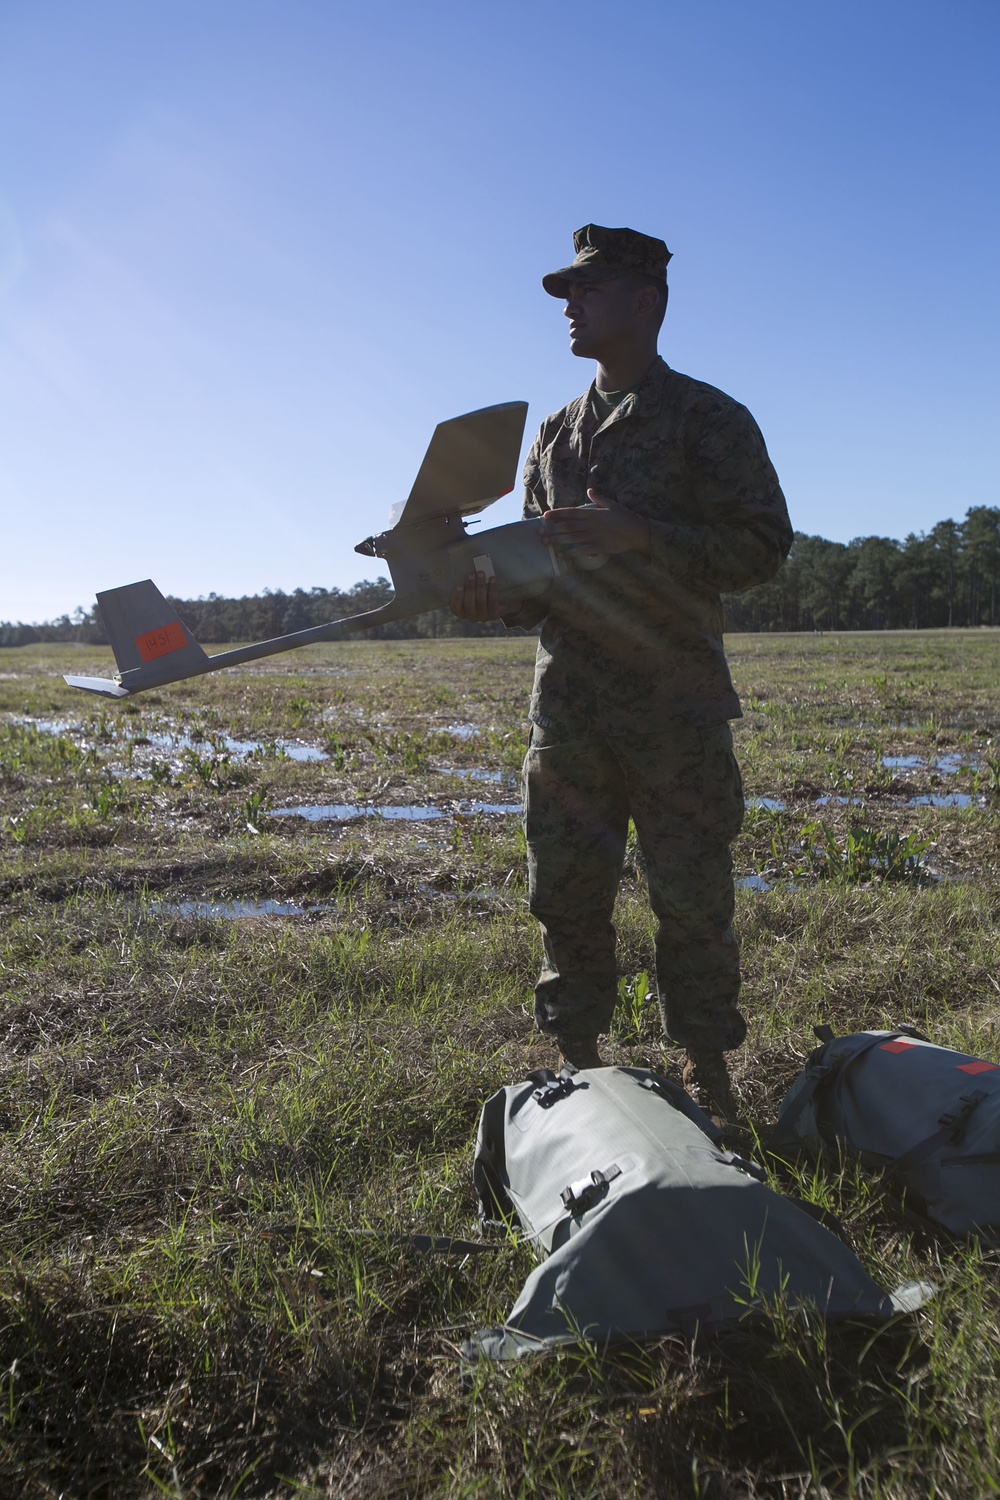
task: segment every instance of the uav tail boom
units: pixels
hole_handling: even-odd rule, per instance
[[[67,685],[108,698],[121,699],[138,692],[262,658],[307,645],[336,639],[421,612],[395,598],[376,610],[208,656],[150,580],[97,594],[101,615],[119,670],[116,680],[65,675]]]

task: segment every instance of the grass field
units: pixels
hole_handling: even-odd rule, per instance
[[[905,1226],[877,1183],[854,1172],[807,1171],[781,1185],[838,1212],[867,1268],[886,1285],[924,1276],[942,1288],[926,1309],[879,1332],[781,1319],[738,1327],[693,1353],[679,1339],[616,1355],[583,1350],[506,1370],[463,1371],[456,1348],[471,1328],[502,1321],[533,1263],[525,1247],[485,1256],[416,1256],[393,1238],[402,1230],[474,1235],[471,1151],[480,1104],[495,1088],[552,1059],[529,1020],[538,939],[524,908],[524,844],[516,816],[491,809],[515,804],[534,642],[520,639],[330,645],[106,706],[66,689],[58,672],[110,672],[109,654],[85,647],[34,647],[0,653],[0,1161],[3,1198],[0,1345],[0,1497],[351,1496],[976,1497],[1000,1493],[1000,1267],[996,1251],[937,1242]],[[736,731],[750,808],[736,852],[750,1039],[733,1070],[747,1124],[736,1144],[752,1149],[810,1048],[816,1021],[844,1030],[914,1020],[936,1041],[1000,1059],[1000,631],[730,638],[730,658],[746,712]],[[609,1049],[614,1060],[678,1071],[645,995],[652,939],[638,862],[628,863],[618,911],[622,1002]],[[373,812],[316,822],[274,811],[307,805]]]

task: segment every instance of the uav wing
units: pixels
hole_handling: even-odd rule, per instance
[[[448,515],[465,516],[478,513],[513,489],[528,403],[510,402],[481,409],[438,424],[406,502],[390,511],[390,526],[395,527]]]

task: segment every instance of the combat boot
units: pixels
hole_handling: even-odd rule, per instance
[[[583,1034],[581,1035],[560,1035],[556,1037],[559,1053],[556,1071],[561,1071],[566,1064],[577,1070],[606,1066],[598,1050],[598,1034]]]
[[[682,1076],[683,1086],[707,1113],[725,1120],[736,1119],[737,1109],[724,1053],[720,1050],[689,1049]]]

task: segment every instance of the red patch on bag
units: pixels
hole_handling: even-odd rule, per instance
[[[914,1042],[898,1039],[888,1043],[882,1044],[879,1049],[891,1053],[903,1053],[912,1049],[915,1046]]]
[[[135,638],[135,642],[144,663],[186,647],[187,643],[181,624],[176,621]]]
[[[965,1072],[971,1075],[975,1075],[990,1071],[998,1070],[996,1065],[980,1060],[965,1064],[957,1065],[957,1070]]]

